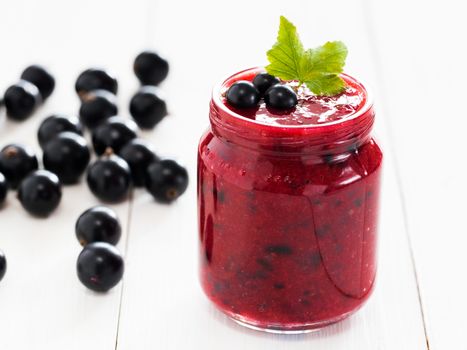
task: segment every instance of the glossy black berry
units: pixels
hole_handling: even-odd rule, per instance
[[[18,190],[18,198],[25,209],[32,215],[44,217],[50,215],[58,206],[60,202],[62,194],[61,188],[61,184],[58,177],[49,171],[43,170],[38,170],[26,177],[21,183]]]
[[[259,92],[262,97],[266,91],[272,86],[281,82],[280,81],[279,79],[267,73],[258,73],[253,80],[253,84],[257,89]]]
[[[7,261],[5,256],[3,252],[3,251],[0,250],[0,281],[2,280],[5,275],[7,268]]]
[[[94,149],[97,155],[101,155],[105,152],[107,148],[111,148],[114,153],[118,153],[123,146],[133,139],[137,137],[137,126],[133,121],[119,117],[112,117],[104,122],[92,131],[92,141]]]
[[[37,87],[41,95],[43,100],[47,99],[51,95],[54,90],[55,86],[55,80],[51,73],[41,66],[37,65],[31,65],[24,70],[21,76],[21,79],[28,81],[33,84]]]
[[[133,185],[139,187],[144,186],[145,181],[146,171],[149,165],[154,162],[159,160],[149,144],[144,141],[140,139],[134,139],[126,144],[120,151],[119,154],[128,164],[130,168],[133,182]]]
[[[130,102],[130,112],[133,118],[140,128],[147,129],[151,129],[163,119],[168,114],[166,104],[159,91],[157,88],[150,86],[144,86],[133,96]]]
[[[14,189],[18,187],[19,183],[30,173],[38,169],[38,161],[34,153],[29,147],[17,144],[11,144],[4,147],[0,152],[0,171],[5,177],[9,186]]]
[[[6,179],[2,173],[0,173],[0,206],[3,204],[6,198],[8,190],[8,187]]]
[[[104,201],[113,203],[121,201],[127,198],[129,193],[131,182],[131,175],[129,165],[121,158],[112,154],[105,154],[102,158],[93,163],[88,169],[87,178],[87,182],[90,189],[96,197]]]
[[[169,66],[168,61],[161,57],[157,53],[149,51],[146,51],[139,54],[136,58],[134,62],[134,70],[135,74],[143,86],[144,85],[157,85],[163,81],[167,77],[169,70]]]
[[[7,116],[12,119],[20,121],[25,119],[32,115],[40,104],[42,100],[38,88],[30,82],[22,80],[16,84],[9,87],[6,91],[3,98],[7,113]]]
[[[258,103],[260,99],[260,94],[256,87],[252,83],[248,81],[238,81],[233,84],[229,88],[226,93],[226,97],[228,102],[234,107],[239,108],[251,108],[255,107]]]
[[[77,264],[77,274],[79,279],[83,285],[92,290],[98,292],[106,292],[118,284],[123,277],[124,269],[124,261],[118,249],[109,243],[101,242],[95,242],[85,246],[78,257]]]
[[[184,193],[188,185],[188,173],[186,169],[173,160],[162,160],[153,163],[149,166],[146,173],[145,186],[147,190],[151,193],[156,200],[162,203],[171,203]]]
[[[91,129],[95,128],[104,121],[118,113],[117,101],[115,95],[105,90],[95,90],[84,95],[79,113],[81,122],[87,127]]]
[[[85,139],[80,135],[70,132],[62,132],[46,144],[43,151],[43,161],[44,167],[57,175],[63,184],[71,184],[76,183],[85,171],[90,160],[90,152]]]
[[[82,99],[88,93],[94,90],[105,90],[113,94],[117,94],[118,90],[118,83],[115,77],[109,72],[105,70],[92,68],[84,71],[79,75],[75,84],[75,90]]]
[[[293,89],[286,85],[274,85],[266,91],[264,98],[267,107],[269,107],[281,110],[285,110],[290,109],[296,106],[298,101],[297,96]]]
[[[41,148],[44,148],[45,144],[56,136],[62,132],[72,132],[82,136],[83,132],[83,128],[78,118],[74,117],[69,117],[62,115],[53,115],[43,120],[38,130],[38,140]]]
[[[122,230],[120,223],[116,214],[112,209],[104,206],[96,206],[85,211],[77,220],[75,228],[75,232],[78,240],[82,246],[95,242],[105,242],[116,245],[120,239]]]

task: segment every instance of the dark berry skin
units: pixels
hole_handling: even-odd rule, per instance
[[[253,80],[253,85],[256,87],[259,92],[262,97],[266,91],[272,86],[277,84],[281,82],[279,79],[267,73],[258,73]]]
[[[31,149],[25,146],[17,144],[11,144],[4,147],[0,152],[0,172],[2,172],[6,179],[10,187],[14,189],[18,187],[19,183],[30,173],[38,169],[38,161]]]
[[[153,196],[158,202],[165,203],[171,203],[184,193],[188,185],[188,173],[186,169],[174,161],[172,160],[161,160],[150,165],[146,172],[145,187]]]
[[[94,195],[101,200],[106,202],[113,203],[120,202],[128,197],[131,183],[131,175],[129,165],[121,158],[113,154],[107,155],[107,154],[95,162],[88,168],[87,179],[88,186]]]
[[[118,109],[115,95],[105,90],[95,90],[84,95],[79,113],[82,124],[91,129],[95,128],[104,121],[118,113]]]
[[[168,114],[166,104],[160,95],[159,91],[157,88],[150,86],[143,86],[132,98],[130,102],[130,114],[141,129],[151,129],[163,119]]]
[[[254,108],[258,103],[260,99],[260,94],[256,87],[252,83],[248,81],[237,81],[229,87],[226,93],[226,97],[228,102],[234,107],[239,108]]]
[[[0,249],[0,281],[2,280],[6,272],[7,268],[7,261],[5,256],[3,252]]]
[[[124,269],[124,261],[119,251],[111,244],[103,242],[94,242],[85,246],[78,257],[77,264],[77,274],[79,279],[83,285],[92,290],[98,292],[106,292],[118,284],[123,277]]]
[[[296,93],[294,91],[291,87],[284,85],[275,85],[266,91],[264,98],[267,107],[270,107],[281,110],[285,110],[290,109],[296,106],[298,102]]]
[[[8,190],[8,187],[6,179],[2,173],[0,173],[0,206],[3,204],[6,198]]]
[[[30,82],[22,80],[16,84],[9,87],[6,91],[3,98],[7,113],[7,116],[11,119],[19,121],[26,119],[34,113],[42,101],[38,88]]]
[[[90,159],[90,151],[84,138],[77,134],[70,132],[62,132],[47,143],[43,150],[43,162],[45,169],[49,170],[57,175],[63,184],[73,184],[77,182],[88,166]]]
[[[123,146],[133,139],[137,137],[137,126],[133,121],[119,117],[112,117],[104,122],[92,131],[92,141],[94,149],[97,155],[101,155],[105,152],[107,148],[111,148],[114,153],[118,153]]]
[[[109,208],[102,206],[96,206],[85,211],[77,220],[75,228],[76,237],[82,246],[95,242],[106,242],[115,245],[120,241],[122,229],[117,216],[115,212]]]
[[[41,95],[43,100],[45,100],[51,95],[54,90],[55,86],[55,80],[51,73],[41,66],[37,65],[31,65],[24,70],[21,76],[21,79],[28,81],[33,84],[37,87]]]
[[[144,85],[157,85],[161,83],[167,77],[169,70],[169,66],[168,62],[164,58],[160,57],[156,52],[146,51],[139,54],[136,58],[133,66],[135,74],[143,86]]]
[[[130,168],[132,177],[133,185],[137,187],[143,187],[145,182],[146,171],[149,165],[154,162],[158,161],[159,159],[149,145],[144,141],[140,139],[134,139],[126,144],[119,152],[119,156],[123,158],[128,164]]]
[[[45,170],[38,170],[26,177],[21,183],[18,190],[18,198],[25,209],[34,216],[45,217],[51,214],[58,206],[60,202],[62,194],[61,188],[61,184],[58,177],[54,174]]]
[[[46,143],[62,132],[72,132],[79,135],[83,135],[83,128],[78,118],[74,117],[69,117],[62,115],[53,115],[43,120],[38,130],[38,139],[41,149],[45,147]]]
[[[82,100],[86,94],[94,90],[105,90],[113,94],[117,94],[118,90],[118,83],[116,79],[112,74],[107,71],[100,69],[96,69],[92,68],[84,71],[79,75],[75,84],[75,89]]]

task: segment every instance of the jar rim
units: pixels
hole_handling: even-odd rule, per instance
[[[350,81],[363,92],[365,99],[364,103],[356,112],[345,118],[338,120],[317,124],[293,125],[283,125],[269,124],[246,117],[230,109],[222,100],[222,90],[225,89],[229,82],[233,81],[238,76],[243,74],[264,71],[264,67],[257,66],[240,71],[233,74],[228,77],[221,82],[216,84],[212,90],[212,101],[218,109],[219,109],[225,114],[248,123],[265,128],[270,128],[274,130],[283,129],[281,130],[294,129],[307,130],[311,131],[313,129],[327,129],[325,128],[341,124],[347,124],[347,122],[351,122],[369,112],[373,107],[373,95],[367,87],[367,85],[345,73],[340,74],[348,81]]]

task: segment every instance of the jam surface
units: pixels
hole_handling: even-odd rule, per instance
[[[225,140],[210,129],[201,139],[198,152],[198,193],[201,284],[206,294],[222,311],[237,320],[255,327],[278,331],[297,331],[317,328],[338,321],[358,309],[368,297],[373,287],[376,271],[376,236],[382,154],[377,144],[369,137],[347,150],[328,156],[310,157],[305,151],[286,155],[272,152],[262,146],[256,149]],[[341,96],[333,97],[331,105],[324,99],[308,101],[288,115],[271,116],[262,104],[254,115],[256,122],[247,123],[249,128],[257,128],[258,134],[270,138],[265,130],[272,125],[325,124],[330,121],[348,118],[365,103],[365,93],[356,86],[349,86]],[[292,128],[288,132],[300,139],[303,128]],[[252,79],[254,75],[241,74],[234,79]],[[252,113],[243,111],[242,116],[251,119]],[[339,123],[327,127],[338,129]]]

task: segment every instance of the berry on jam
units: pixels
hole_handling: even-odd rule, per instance
[[[21,76],[21,79],[25,80],[35,85],[38,89],[41,95],[43,100],[47,99],[51,95],[54,90],[55,86],[55,80],[51,73],[41,66],[37,65],[31,65],[24,70]]]
[[[124,269],[124,261],[120,253],[117,248],[110,244],[105,242],[94,242],[85,246],[79,256],[77,262],[77,274],[79,279],[83,285],[92,290],[98,292],[105,292],[116,286],[123,277]]]
[[[256,87],[252,83],[248,81],[237,81],[229,87],[226,93],[226,96],[228,103],[237,108],[251,108],[255,107],[258,103],[260,99],[260,94]]]
[[[38,161],[34,153],[28,147],[17,144],[11,144],[4,147],[0,152],[0,172],[2,172],[6,179],[9,186],[14,189],[18,187],[19,183],[30,173],[38,169]]]
[[[140,128],[145,129],[151,129],[161,121],[168,114],[166,104],[159,91],[157,88],[150,86],[143,86],[132,98],[130,102],[130,112],[133,118]]]
[[[6,91],[3,98],[3,102],[6,108],[7,114],[8,117],[14,120],[20,121],[27,118],[33,114],[42,101],[38,88],[30,82],[22,80],[15,84],[9,87]]]
[[[0,281],[2,280],[6,272],[7,268],[7,261],[5,256],[3,252],[3,251],[0,250]]]
[[[0,207],[4,202],[5,200],[7,195],[8,187],[6,179],[2,173],[0,173]]]
[[[159,160],[149,144],[143,140],[139,139],[133,139],[124,146],[119,152],[119,156],[123,158],[128,164],[131,170],[131,174],[134,186],[139,187],[144,186],[145,180],[145,174],[147,169],[150,164]]]
[[[86,94],[94,90],[104,90],[110,92],[115,95],[118,91],[118,83],[115,77],[109,72],[105,70],[92,68],[84,71],[79,75],[75,84],[75,89],[81,99],[83,99]]]
[[[50,215],[58,206],[62,197],[61,185],[58,177],[54,174],[45,170],[38,170],[26,177],[21,183],[18,190],[18,198],[25,209],[32,215],[43,217]]]
[[[63,184],[71,184],[76,183],[84,172],[90,160],[90,152],[85,139],[80,135],[70,132],[62,132],[47,143],[44,148],[43,159],[44,167],[57,175]]]
[[[264,72],[262,73],[257,74],[253,80],[253,84],[257,89],[262,97],[266,91],[272,86],[280,83],[279,79],[267,73]]]
[[[188,173],[186,169],[173,160],[162,160],[151,164],[147,169],[145,185],[147,190],[149,191],[158,202],[165,203],[171,203],[184,193],[188,185]]]
[[[109,118],[116,115],[118,111],[117,103],[115,95],[105,90],[94,90],[84,95],[79,113],[81,122],[87,127],[91,129],[95,128],[104,121]]]
[[[118,153],[123,146],[133,139],[137,137],[137,126],[133,121],[116,116],[107,120],[92,131],[92,141],[94,149],[97,155],[102,155],[107,148],[111,148],[114,153]]]
[[[266,91],[264,98],[267,107],[276,108],[274,109],[285,110],[290,109],[296,106],[298,102],[296,94],[292,88],[286,85],[274,85]]]
[[[77,117],[69,117],[62,115],[52,115],[43,120],[38,130],[38,140],[41,148],[44,148],[46,143],[62,132],[72,132],[82,136],[83,132],[83,128]]]
[[[106,202],[119,202],[128,197],[131,183],[131,173],[128,164],[121,158],[113,154],[110,149],[103,157],[96,161],[88,168],[87,181],[89,188],[96,197]]]
[[[116,213],[110,208],[103,206],[96,206],[87,210],[81,214],[76,223],[75,228],[76,237],[82,246],[95,242],[105,242],[116,245],[120,239],[122,229]]]
[[[133,66],[135,74],[143,86],[144,85],[157,85],[161,83],[167,77],[169,69],[169,64],[164,58],[160,57],[156,52],[146,51],[139,54],[136,58]]]

